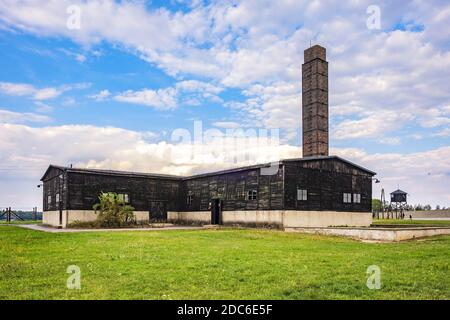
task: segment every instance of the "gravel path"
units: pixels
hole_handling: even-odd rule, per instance
[[[3,226],[14,226],[33,230],[46,232],[53,233],[63,233],[86,232],[112,232],[135,231],[155,231],[178,230],[200,230],[204,227],[182,226],[176,226],[153,228],[131,228],[109,229],[59,229],[40,225],[32,224],[16,224],[6,225]]]

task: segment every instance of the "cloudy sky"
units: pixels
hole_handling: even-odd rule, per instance
[[[303,62],[303,50],[314,43],[327,47],[330,78],[330,153],[339,155],[377,172],[382,183],[374,185],[374,197],[379,197],[381,186],[389,193],[399,186],[410,194],[410,202],[450,206],[450,6],[449,1],[304,1],[298,0],[262,1],[130,1],[0,0],[0,207],[29,208],[41,205],[41,195],[36,186],[48,164],[179,174],[183,175],[252,163],[301,156],[301,66]],[[203,130],[224,133],[239,129],[256,131],[259,138],[266,129],[273,138],[278,131],[278,144],[269,139],[247,139],[245,146],[225,143],[218,148],[217,143],[204,137],[189,144],[186,134],[194,135],[194,126]]]

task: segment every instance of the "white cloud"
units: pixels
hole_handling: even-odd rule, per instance
[[[96,94],[88,96],[91,98],[97,101],[102,101],[109,97],[111,94],[109,90],[102,90]]]
[[[330,65],[330,99],[331,115],[345,116],[362,109],[369,118],[374,112],[411,108],[416,113],[449,104],[450,94],[446,85],[450,80],[450,54],[444,30],[449,19],[450,5],[440,1],[403,3],[381,1],[383,29],[374,33],[365,26],[367,1],[342,2],[333,0],[324,5],[319,2],[293,1],[262,2],[258,1],[238,1],[231,7],[228,2],[198,3],[186,12],[170,12],[165,9],[150,9],[140,2],[90,1],[21,1],[19,6],[17,1],[10,0],[0,3],[0,20],[9,27],[46,36],[62,36],[70,38],[86,47],[105,41],[115,44],[157,66],[170,75],[205,78],[223,86],[243,89],[252,93],[245,103],[251,112],[239,114],[243,121],[257,122],[265,125],[285,128],[293,133],[300,125],[297,106],[300,99],[300,91],[288,93],[257,93],[251,90],[256,85],[268,88],[279,87],[280,83],[298,87],[301,82],[301,69],[303,51],[311,42],[327,46]],[[65,9],[69,3],[79,5],[82,10],[82,29],[75,31],[66,29]],[[163,104],[154,91],[129,93],[131,100],[148,105],[164,105],[173,108],[173,103]],[[408,122],[417,125],[443,125],[448,120],[441,118],[420,120],[414,114]],[[202,96],[181,98],[182,103],[197,105]],[[206,98],[218,103],[222,102],[217,93],[207,92]],[[391,29],[400,22],[408,26],[405,31]],[[411,25],[424,25],[424,31],[415,32]]]
[[[168,88],[164,89],[160,89],[156,90],[147,89],[136,91],[129,90],[115,96],[114,99],[118,101],[136,104],[148,106],[153,107],[156,109],[165,110],[173,109],[177,107],[176,90],[172,88]]]
[[[35,88],[34,86],[29,84],[21,83],[0,82],[0,92],[12,96],[26,96],[38,101],[47,100],[55,98],[59,96],[66,91],[77,89],[86,89],[91,85],[88,83],[81,83],[70,85],[65,85],[58,87]]]
[[[152,107],[161,110],[168,110],[176,108],[179,104],[194,105],[199,105],[202,100],[211,101],[217,103],[224,102],[217,94],[221,93],[224,89],[221,87],[208,83],[196,80],[184,80],[176,83],[174,87],[163,88],[155,90],[151,89],[145,89],[136,91],[130,90],[126,91],[114,96],[114,99],[118,101],[143,105]],[[101,93],[98,95],[90,96],[94,98],[98,97]]]
[[[52,121],[49,117],[32,113],[20,113],[7,110],[3,109],[0,109],[0,123],[26,123],[35,122],[42,123]]]
[[[231,129],[235,129],[240,128],[240,127],[239,123],[230,121],[217,121],[219,122],[214,122],[213,125],[220,128]]]
[[[381,110],[377,112],[366,113],[363,118],[355,120],[345,120],[336,125],[336,127],[332,129],[331,136],[335,139],[373,138],[383,137],[393,131],[402,127],[404,123],[412,119],[414,117],[408,112],[400,111]]]
[[[166,142],[151,142],[155,134],[138,132],[111,127],[100,127],[79,125],[59,126],[36,128],[15,124],[0,124],[2,135],[0,142],[0,166],[9,170],[0,173],[4,178],[8,175],[13,175],[15,179],[35,184],[50,163],[66,165],[70,163],[80,167],[102,168],[185,175],[202,172],[206,172],[255,163],[262,163],[276,159],[300,157],[300,147],[285,144],[274,146],[262,141],[259,145],[251,142],[246,149],[239,145],[226,144],[219,148],[214,140],[205,140],[203,145],[177,144]],[[380,154],[369,154],[360,149],[332,149],[331,154],[337,154],[377,172],[383,184],[375,185],[374,196],[378,196],[380,185],[389,192],[399,184],[411,195],[411,202],[417,202],[446,205],[450,205],[450,195],[447,187],[450,177],[450,147],[443,147],[434,150],[405,154],[396,153]],[[14,205],[21,206],[41,204],[41,197],[39,191],[35,190]],[[2,189],[2,200],[7,201],[13,198],[17,190]],[[224,161],[225,154],[228,160],[236,158],[238,162]],[[243,157],[243,153],[250,156],[250,161]],[[31,176],[36,182],[30,182]],[[30,185],[21,185],[27,189]]]
[[[435,134],[434,135],[434,136],[441,137],[450,137],[450,127],[449,127],[447,128],[446,128],[442,130]]]
[[[51,106],[40,101],[35,101],[36,109],[36,111],[43,113],[47,113],[53,111],[54,108]]]
[[[8,95],[17,96],[24,96],[33,95],[36,91],[36,89],[31,85],[27,84],[13,83],[1,82],[0,85],[0,91]]]
[[[404,154],[400,153],[370,154],[360,149],[342,149],[332,148],[331,152],[348,159],[358,164],[377,172],[377,177],[381,180],[381,184],[374,184],[373,197],[380,198],[381,188],[384,188],[387,193],[394,191],[399,187],[409,193],[409,203],[418,203],[435,205],[438,204],[448,207],[450,204],[450,193],[447,186],[450,185],[450,147],[447,146],[427,151]]]
[[[44,88],[42,89],[36,90],[36,91],[33,96],[33,99],[38,100],[45,100],[54,98],[59,96],[60,94],[61,96],[62,91],[55,88]]]

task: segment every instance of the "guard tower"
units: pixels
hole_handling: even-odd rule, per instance
[[[407,205],[407,193],[399,189],[398,189],[390,194],[391,199],[390,202],[390,211],[395,212],[395,218],[398,219],[403,219],[404,217],[404,211]]]

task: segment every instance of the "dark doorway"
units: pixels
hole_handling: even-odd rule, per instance
[[[224,202],[219,199],[212,199],[211,206],[211,224],[215,225],[219,225],[222,224],[222,203]]]
[[[150,201],[149,210],[149,218],[150,222],[167,222],[167,209],[166,202],[164,201]]]

